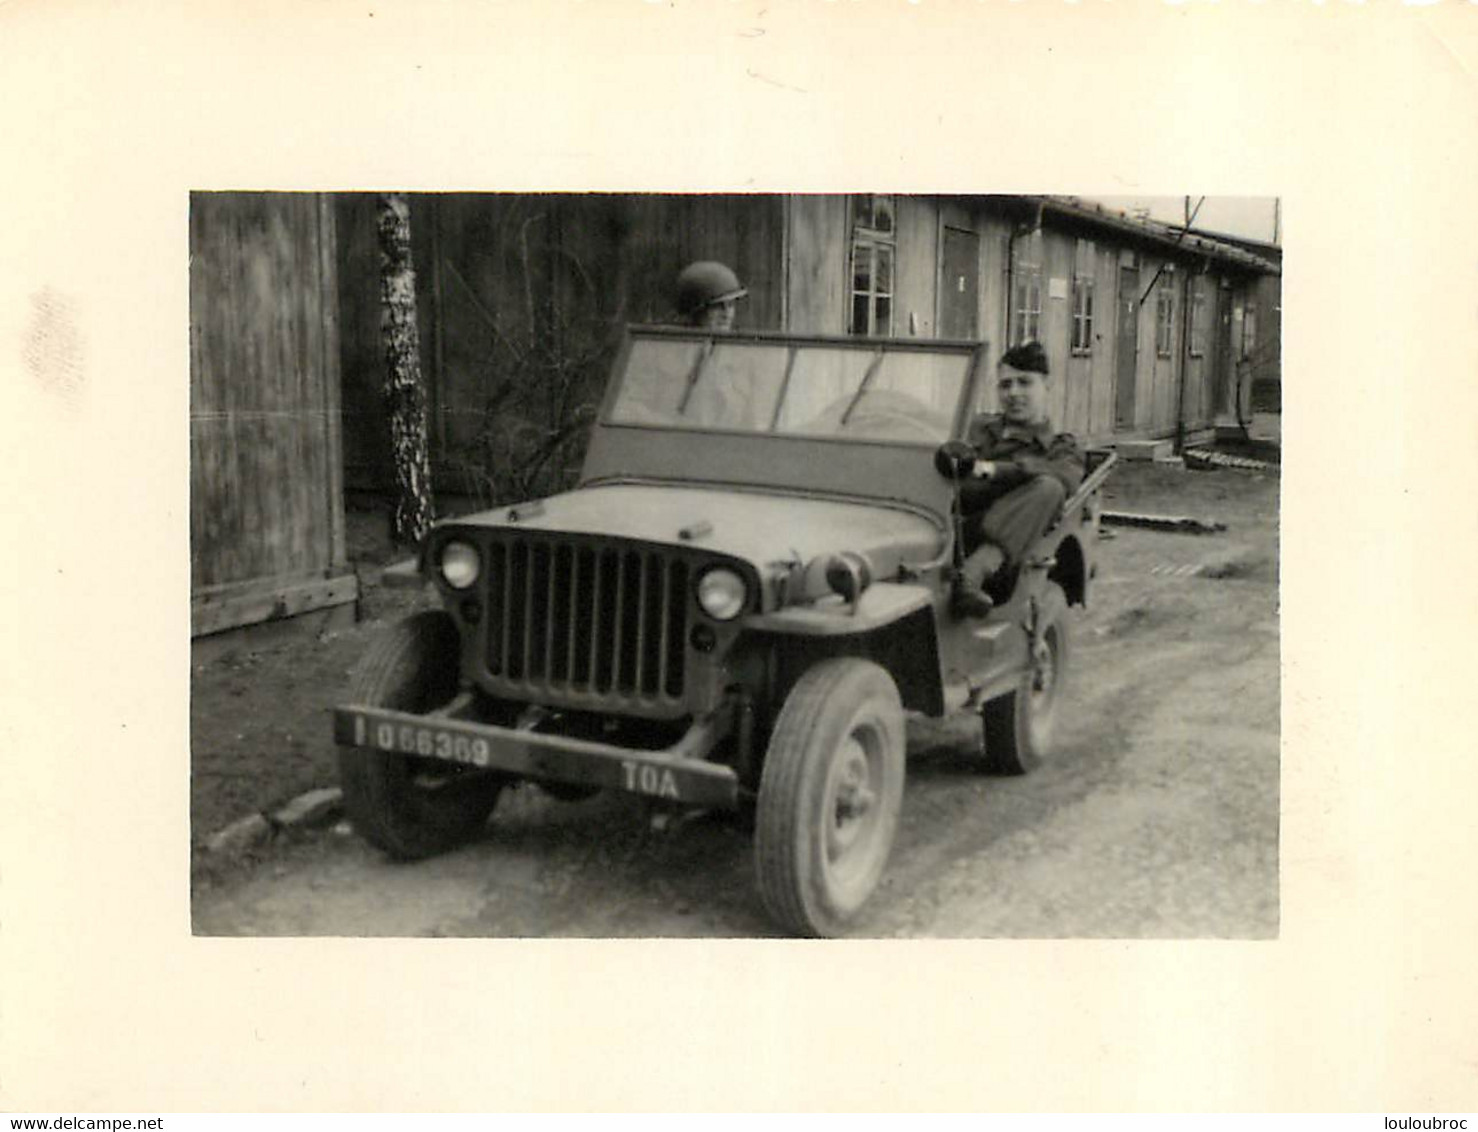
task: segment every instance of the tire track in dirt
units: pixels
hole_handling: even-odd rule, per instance
[[[1245,616],[1211,618],[1197,638],[1167,645],[1157,640],[1127,657],[1115,654],[1109,676],[1070,701],[1061,758],[1028,779],[986,779],[985,799],[930,828],[947,831],[939,836],[913,837],[896,852],[892,888],[909,894],[891,907],[878,907],[866,926],[866,934],[949,937],[1098,937],[1271,936],[1277,932],[1278,752],[1276,635],[1245,629]],[[1087,665],[1115,651],[1107,645],[1079,652]],[[1217,665],[1206,666],[1207,637],[1216,639]],[[929,792],[928,774],[919,774],[914,783]],[[948,809],[954,799],[932,804]]]

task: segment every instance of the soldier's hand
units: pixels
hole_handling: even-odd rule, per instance
[[[982,478],[988,478],[994,475],[997,467],[993,461],[985,460],[977,460],[974,465],[973,470],[973,474]]]

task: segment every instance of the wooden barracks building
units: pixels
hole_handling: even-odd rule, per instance
[[[1229,243],[1136,220],[1070,199],[1051,197],[851,197],[789,197],[785,203],[791,237],[786,257],[786,325],[799,330],[988,339],[993,355],[1024,340],[1038,339],[1046,348],[1053,377],[1053,415],[1059,426],[1097,443],[1125,437],[1183,437],[1235,418],[1236,365],[1244,345],[1238,331],[1258,280],[1278,272],[1277,264]]]
[[[424,195],[412,199],[426,366],[432,396],[433,458],[439,463],[465,445],[486,397],[488,360],[512,344],[588,334],[588,328],[670,319],[673,278],[692,259],[719,259],[733,267],[749,290],[736,327],[797,332],[986,339],[992,353],[1031,337],[1044,343],[1053,371],[1054,416],[1060,426],[1096,443],[1152,438],[1195,440],[1243,418],[1252,378],[1276,380],[1278,261],[1265,251],[1129,217],[1069,198],[1038,196],[725,195],[550,195]],[[387,483],[377,397],[381,375],[375,290],[342,281],[375,279],[373,197],[340,197],[346,475],[351,488]]]
[[[1041,340],[1051,361],[1054,421],[1093,444],[1167,438],[1189,444],[1245,419],[1252,386],[1277,389],[1280,263],[1277,248],[1188,232],[1062,196],[888,195],[419,194],[411,197],[423,367],[430,403],[433,483],[456,484],[510,388],[578,398],[598,389],[622,324],[671,320],[674,277],[692,259],[719,259],[733,267],[749,290],[736,327],[810,333],[985,339],[993,362],[1009,344]],[[192,606],[195,635],[348,606],[358,595],[344,550],[344,491],[382,489],[391,481],[383,388],[373,194],[200,193],[191,202],[191,318]]]

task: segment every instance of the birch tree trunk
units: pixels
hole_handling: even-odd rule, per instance
[[[418,543],[431,526],[433,515],[427,432],[427,398],[421,374],[409,208],[404,194],[382,194],[379,198],[377,223],[380,258],[381,336],[386,366],[384,394],[388,418],[395,480],[395,497],[391,520],[391,539],[398,543]]]

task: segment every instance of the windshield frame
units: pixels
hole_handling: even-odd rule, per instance
[[[962,436],[977,396],[987,343],[975,340],[870,337],[788,333],[773,331],[718,331],[680,326],[628,325],[597,420],[601,428],[630,429],[667,434],[693,434],[760,439],[783,437],[811,444],[855,446],[862,445],[921,450],[934,448],[944,441]],[[800,348],[813,347],[849,350],[878,357],[874,367],[888,353],[935,353],[953,355],[968,359],[947,435],[934,443],[869,436],[866,440],[847,436],[785,432],[772,427],[763,431],[702,425],[676,427],[663,422],[613,419],[613,414],[628,377],[628,364],[634,343],[640,339],[691,342],[703,345],[703,356],[710,355],[716,344],[739,343]],[[788,389],[797,354],[790,356],[776,406],[777,415]]]

